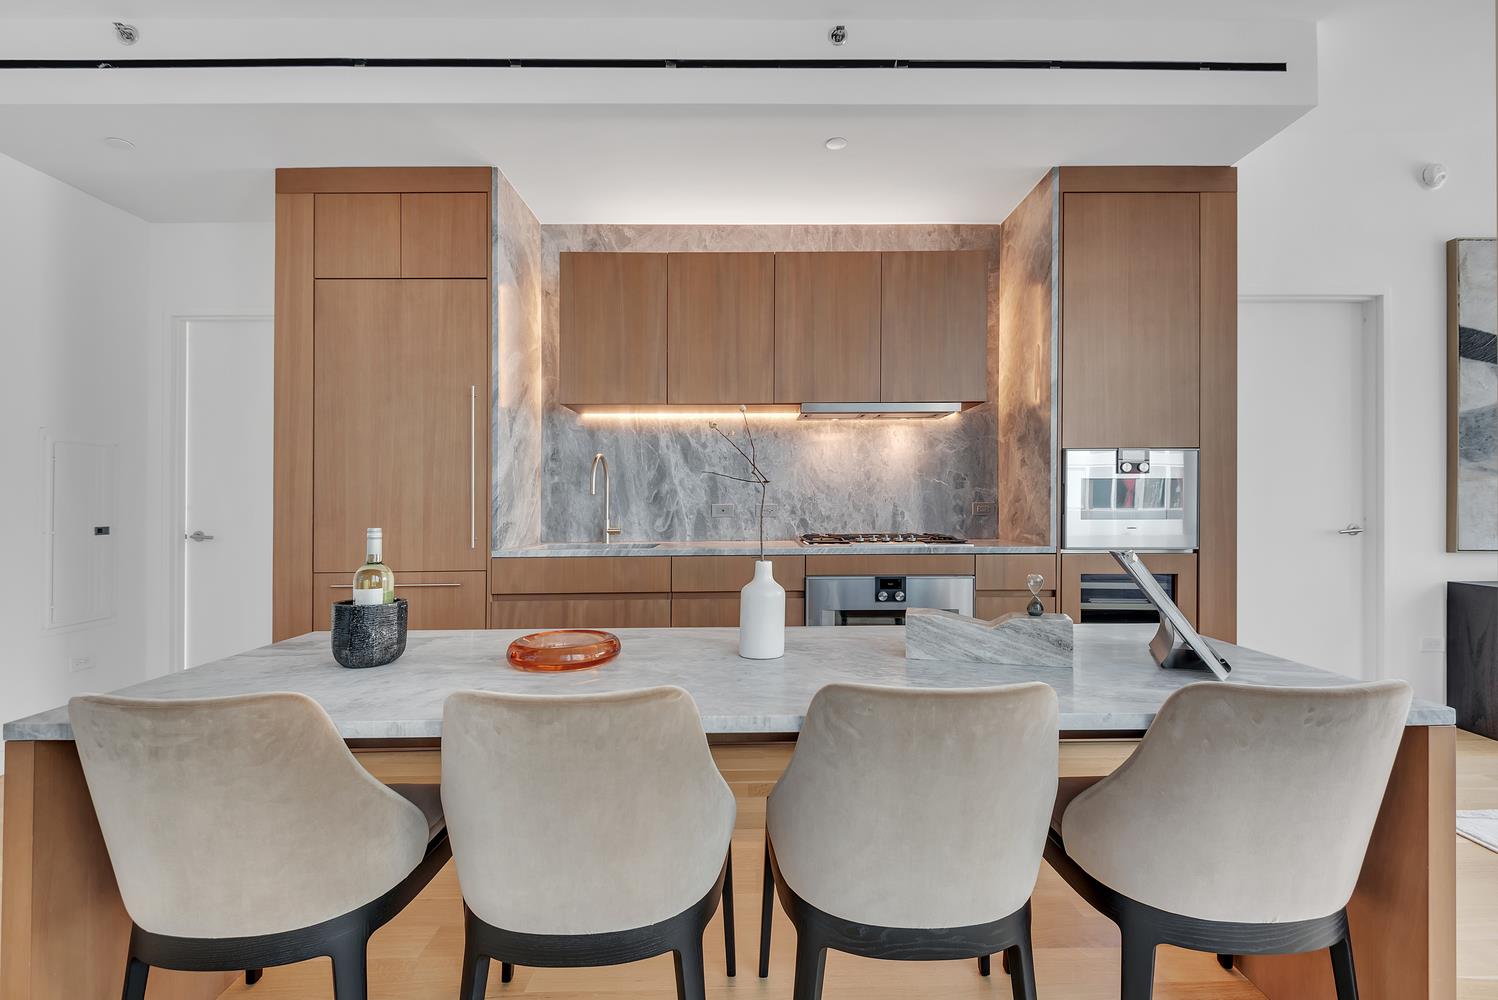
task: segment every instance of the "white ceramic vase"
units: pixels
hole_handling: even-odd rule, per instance
[[[771,561],[756,560],[754,578],[741,589],[740,624],[740,657],[752,659],[772,659],[784,656],[786,591],[773,578]]]

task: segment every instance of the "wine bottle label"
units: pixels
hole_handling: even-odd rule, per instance
[[[377,605],[385,603],[385,593],[382,587],[374,588],[357,588],[353,590],[353,601],[355,605]]]

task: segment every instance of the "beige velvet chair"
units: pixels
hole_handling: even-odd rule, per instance
[[[465,908],[462,1000],[483,1000],[490,959],[500,959],[505,982],[515,966],[580,967],[620,964],[670,952],[674,955],[678,998],[700,1000],[705,994],[702,935],[722,899],[728,976],[735,972],[730,841],[735,817],[735,800],[711,758],[697,707],[684,689],[662,688],[590,696],[544,697],[461,692],[448,697],[443,714],[442,791]]]
[[[1357,881],[1409,711],[1412,692],[1402,681],[1321,688],[1271,688],[1210,682],[1189,685],[1169,697],[1133,755],[1111,775],[1087,786],[1089,779],[1063,781],[1045,857],[1080,894],[1121,927],[1121,1000],[1143,1000],[1151,996],[1155,948],[1161,943],[1216,953],[1226,967],[1235,955],[1294,953],[1329,948],[1339,1000],[1355,1000],[1356,984],[1345,910]]]
[[[68,706],[77,749],[123,902],[133,924],[125,975],[124,1000],[144,998],[149,967],[208,972],[247,969],[252,984],[261,968],[330,956],[336,1000],[365,1000],[367,939],[418,893],[450,857],[436,785],[384,786],[357,762],[318,703],[300,694],[272,693],[215,699],[162,701],[100,696],[75,697]]]
[[[773,893],[777,894],[797,932],[794,995],[798,1000],[820,998],[826,949],[881,959],[934,960],[982,957],[1002,951],[1010,961],[1013,996],[1033,1000],[1036,994],[1030,935],[1030,906],[1057,786],[1059,730],[1056,694],[1047,684],[1029,683],[995,688],[963,690],[902,689],[837,683],[820,689],[809,707],[790,765],[769,797],[759,973],[768,976]]]

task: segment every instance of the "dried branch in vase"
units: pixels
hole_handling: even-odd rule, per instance
[[[717,421],[709,421],[708,426],[728,443],[743,459],[748,465],[750,478],[708,470],[702,474],[757,486],[759,491],[758,516],[759,560],[764,562],[764,513],[767,490],[770,480],[757,465],[757,451],[747,415],[747,407],[741,403],[739,407],[749,448],[747,452],[731,437],[721,429]]]

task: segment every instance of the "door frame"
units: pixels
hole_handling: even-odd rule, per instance
[[[264,322],[271,326],[270,335],[274,339],[273,313],[257,309],[251,312],[209,312],[171,315],[168,320],[167,353],[168,388],[165,427],[165,495],[170,500],[165,506],[167,542],[165,550],[167,592],[167,634],[164,645],[169,673],[185,670],[185,546],[180,545],[185,536],[187,397],[187,333],[189,324],[196,322]]]
[[[1363,597],[1364,613],[1364,648],[1370,663],[1365,680],[1381,680],[1387,677],[1382,609],[1386,603],[1386,547],[1388,477],[1386,421],[1386,401],[1389,395],[1388,376],[1385,360],[1387,353],[1387,294],[1239,294],[1239,306],[1264,304],[1346,303],[1362,305],[1366,354],[1364,411],[1368,418],[1369,431],[1365,438],[1364,483],[1368,500],[1365,510],[1365,580]],[[1239,322],[1239,351],[1242,349],[1243,325]]]

